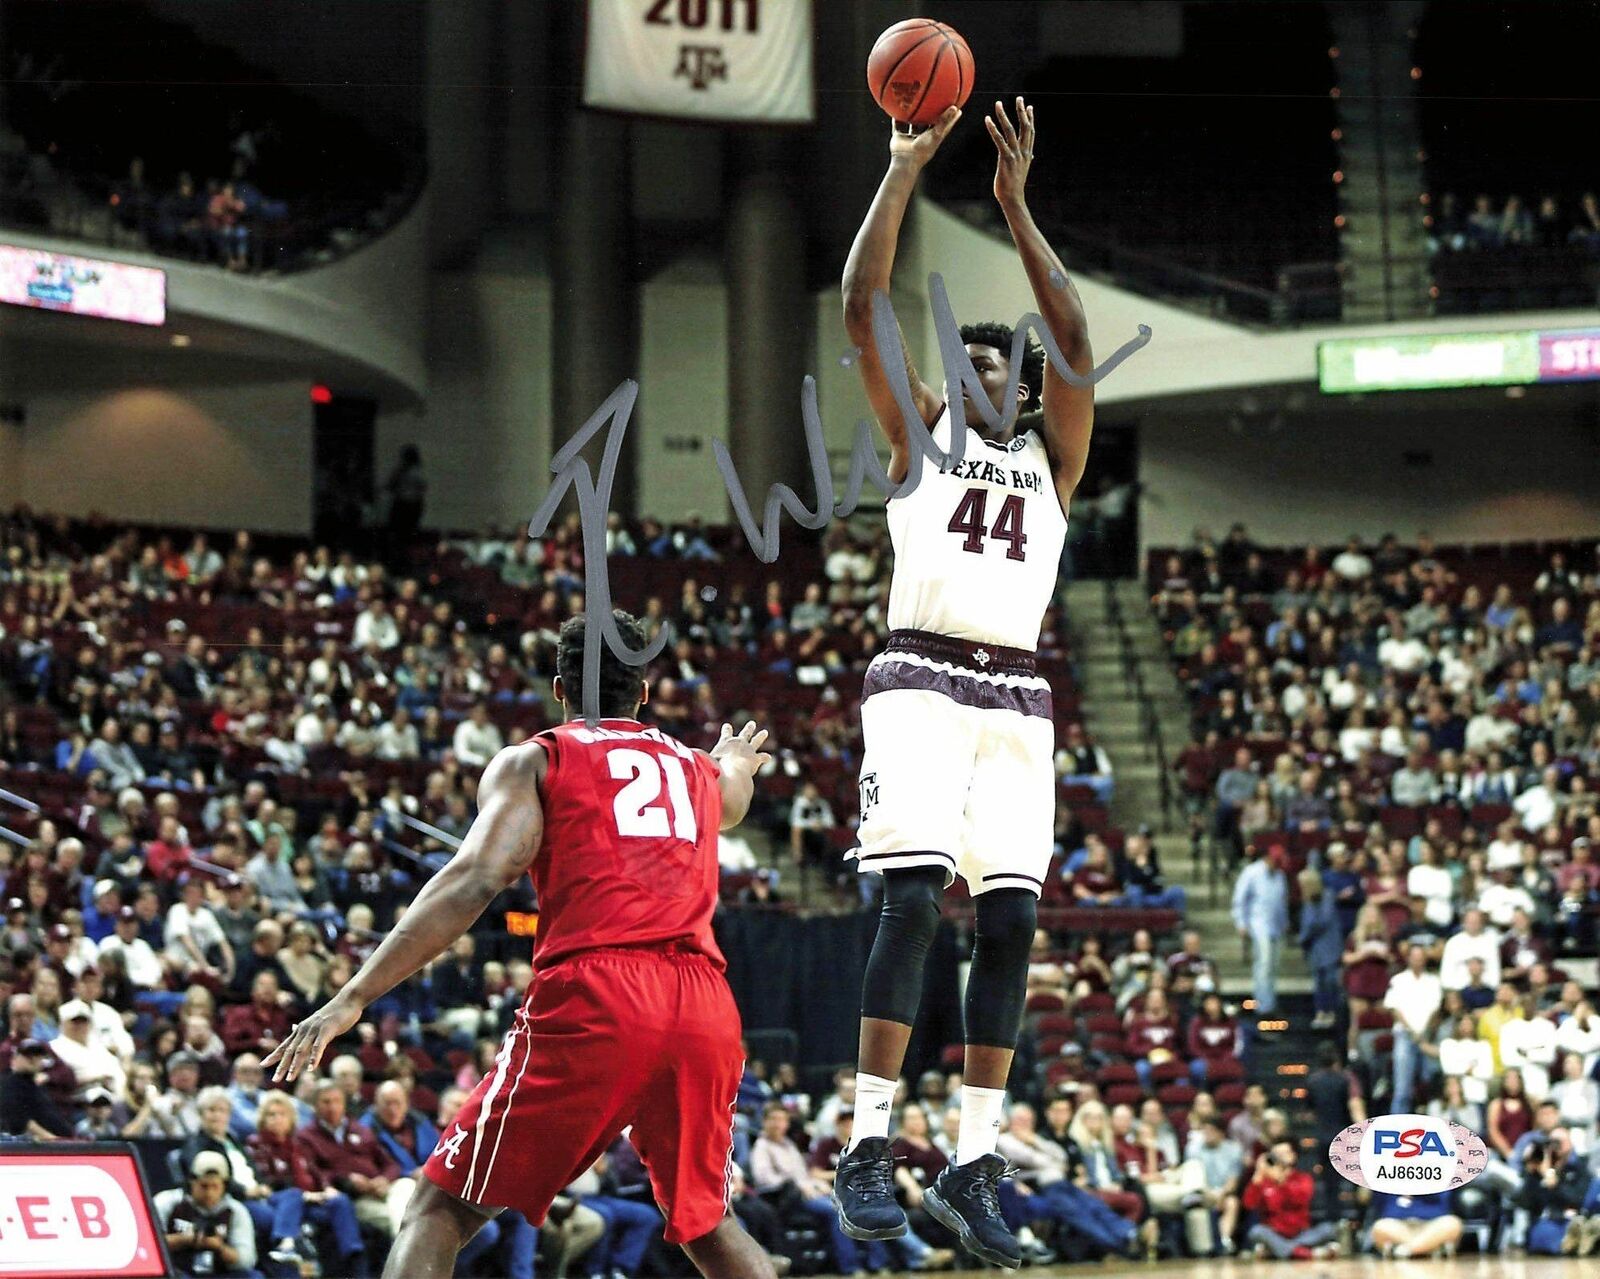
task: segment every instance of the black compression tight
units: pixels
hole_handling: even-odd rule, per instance
[[[884,898],[878,929],[866,968],[861,1009],[863,1017],[890,1021],[909,1026],[915,1023],[922,990],[925,960],[938,925],[946,872],[941,867],[916,867],[884,871]]]
[[[1019,1035],[1025,1000],[1029,955],[1037,919],[1037,896],[1028,889],[1009,888],[993,890],[975,897],[975,939],[964,1004],[966,1043],[1014,1049]]]

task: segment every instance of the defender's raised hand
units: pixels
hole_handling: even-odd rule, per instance
[[[961,116],[960,108],[951,106],[934,123],[922,131],[910,134],[904,133],[899,125],[892,126],[890,152],[892,160],[902,158],[909,160],[918,172],[927,164]]]
[[[1025,185],[1034,154],[1035,133],[1034,110],[1019,96],[1016,100],[1017,124],[1014,126],[1002,103],[996,100],[994,115],[985,117],[985,126],[997,148],[998,156],[993,190],[997,201],[1004,207],[1018,206],[1023,202]]]
[[[753,777],[772,757],[760,750],[768,737],[768,730],[759,729],[752,720],[736,735],[730,726],[724,723],[719,741],[708,753],[725,774],[733,770],[742,771],[746,776]]]

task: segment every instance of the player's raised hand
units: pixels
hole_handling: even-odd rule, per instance
[[[1016,100],[1017,124],[1013,124],[1002,103],[997,99],[993,116],[985,116],[985,127],[997,147],[998,157],[993,191],[997,201],[1004,207],[1019,205],[1023,202],[1025,184],[1033,160],[1035,139],[1034,110],[1019,96]]]
[[[771,760],[772,756],[761,749],[768,737],[768,731],[760,728],[752,720],[736,735],[728,724],[723,724],[720,739],[709,753],[725,773],[732,769],[743,770],[747,776],[752,777]]]
[[[932,125],[916,133],[905,133],[898,124],[892,126],[890,152],[892,158],[906,157],[919,170],[927,164],[961,116],[959,107],[951,106]]]
[[[359,1019],[362,1008],[337,996],[292,1028],[291,1034],[268,1054],[262,1061],[263,1070],[275,1066],[272,1077],[274,1082],[293,1082],[303,1071],[315,1070],[329,1045],[354,1026]]]

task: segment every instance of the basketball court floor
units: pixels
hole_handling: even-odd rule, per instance
[[[1076,1264],[1062,1267],[1032,1268],[1012,1273],[1037,1279],[1077,1279],[1110,1273],[1156,1274],[1166,1279],[1288,1279],[1292,1274],[1309,1279],[1574,1279],[1579,1272],[1594,1273],[1595,1259],[1579,1259],[1471,1254],[1447,1260],[1384,1260],[1368,1256],[1327,1261],[1284,1262],[1223,1259],[1174,1261],[1151,1264],[1128,1262]],[[961,1273],[1002,1274],[996,1269]]]

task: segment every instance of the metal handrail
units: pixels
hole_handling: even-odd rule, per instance
[[[38,815],[42,810],[37,803],[24,797],[4,789],[0,787],[0,800],[13,805],[32,815]]]
[[[445,844],[453,850],[458,850],[462,845],[462,839],[402,811],[391,815],[405,825]]]

